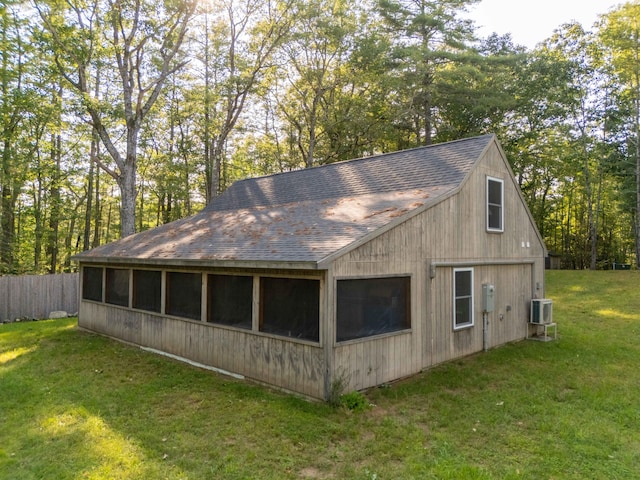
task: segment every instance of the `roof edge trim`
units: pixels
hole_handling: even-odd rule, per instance
[[[178,267],[213,268],[261,269],[296,270],[320,270],[318,263],[313,261],[272,261],[250,260],[217,260],[195,259],[148,259],[113,257],[80,257],[74,256],[73,260],[81,264],[94,264],[120,266],[161,267],[165,268]]]

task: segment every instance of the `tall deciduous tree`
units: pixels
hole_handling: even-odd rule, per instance
[[[110,156],[113,163],[99,162],[100,167],[113,177],[119,186],[121,198],[120,216],[122,237],[135,233],[136,225],[135,217],[138,137],[143,121],[154,105],[168,77],[186,64],[180,53],[187,30],[187,25],[194,12],[195,0],[181,0],[173,2],[155,2],[144,0],[95,0],[91,4],[74,0],[64,2],[43,2],[37,5],[61,74],[79,96],[80,105]],[[117,94],[112,97],[95,98],[92,94],[94,82],[91,78],[99,71],[114,83],[111,91]]]
[[[21,126],[30,109],[37,109],[37,103],[29,92],[30,87],[26,81],[28,58],[24,27],[24,20],[21,16],[19,2],[5,1],[0,4],[0,173],[0,273],[15,271],[14,259],[16,220],[16,203],[26,175],[26,156],[22,151]]]
[[[335,104],[336,96],[348,81],[345,77],[345,68],[354,46],[355,18],[352,6],[341,0],[328,3],[316,0],[305,2],[298,2],[296,10],[296,22],[292,27],[283,50],[284,55],[283,64],[288,66],[283,72],[286,76],[287,94],[278,104],[290,131],[289,139],[298,151],[303,165],[309,168],[320,162],[316,150],[321,137],[326,134],[324,118]]]
[[[565,158],[566,163],[574,159],[580,173],[581,185],[584,189],[584,197],[586,209],[586,244],[584,249],[589,259],[588,263],[591,269],[596,269],[598,257],[598,221],[600,216],[603,179],[603,161],[600,144],[606,136],[606,80],[602,72],[598,69],[596,60],[599,56],[595,42],[579,23],[562,25],[545,44],[545,51],[554,58],[558,65],[565,65],[568,71],[567,94],[563,102],[566,109],[566,124],[572,147],[569,154]]]
[[[204,134],[207,201],[210,201],[222,191],[222,170],[228,141],[246,109],[248,100],[255,93],[271,63],[272,55],[288,31],[293,20],[290,12],[292,0],[277,1],[273,0],[220,0],[213,3],[213,11],[204,11],[204,44],[201,58],[204,68]]]
[[[629,143],[630,147],[629,152],[635,163],[635,197],[634,216],[636,264],[640,268],[640,2],[628,2],[617,9],[604,16],[600,34],[600,38],[603,44],[610,52],[611,64],[623,90],[626,102],[630,105],[631,118],[629,118]]]

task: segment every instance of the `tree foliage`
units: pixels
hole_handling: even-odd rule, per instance
[[[634,0],[603,14],[596,25],[566,24],[532,51],[515,44],[509,36],[475,37],[476,29],[464,14],[477,0],[364,0],[359,2],[304,0],[89,0],[45,0],[32,3],[10,0],[0,4],[0,143],[0,273],[53,272],[75,268],[69,258],[79,251],[195,213],[235,180],[481,134],[495,133],[503,146],[520,187],[549,249],[569,268],[601,268],[611,264],[640,261],[640,4]]]

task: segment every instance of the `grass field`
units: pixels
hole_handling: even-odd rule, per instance
[[[548,296],[554,300],[554,316],[559,325],[559,339],[551,343],[524,341],[437,367],[402,382],[365,392],[370,407],[361,412],[307,401],[190,366],[78,330],[74,319],[0,325],[0,479],[371,479],[640,479],[640,272],[553,272],[547,272]]]

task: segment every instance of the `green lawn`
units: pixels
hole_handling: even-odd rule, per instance
[[[548,272],[548,296],[554,300],[554,316],[559,325],[559,339],[551,343],[524,341],[443,365],[386,388],[373,389],[365,394],[372,407],[359,412],[306,401],[164,358],[108,339],[78,331],[74,319],[0,325],[0,479],[314,479],[640,479],[640,272],[611,272]]]

